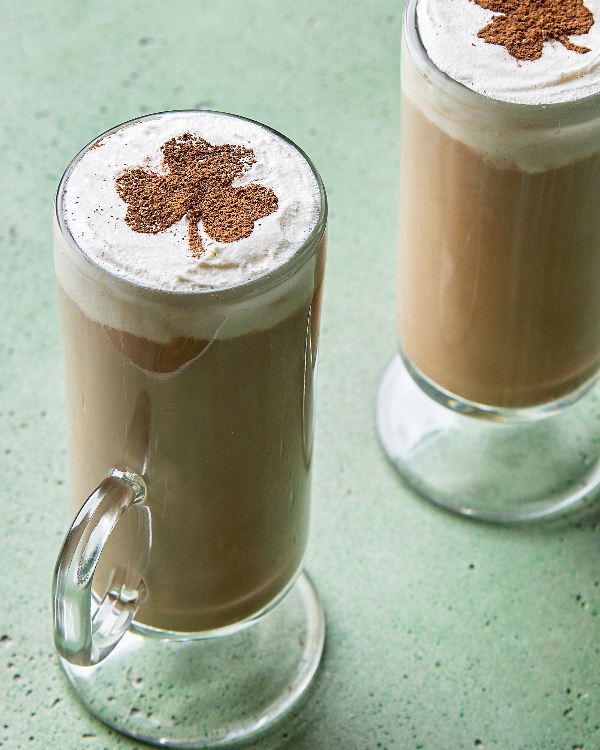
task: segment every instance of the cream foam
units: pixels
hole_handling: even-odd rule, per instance
[[[585,0],[585,6],[593,13],[595,21],[588,33],[570,36],[570,40],[576,45],[590,48],[590,52],[584,54],[566,49],[560,42],[552,40],[544,43],[542,56],[535,60],[516,60],[503,46],[489,43],[477,36],[478,31],[491,22],[499,13],[482,8],[472,0],[417,0],[417,19],[420,36],[429,56],[438,68],[455,80],[475,91],[497,100],[527,104],[546,104],[573,101],[600,92],[600,0]]]
[[[539,172],[559,168],[595,154],[600,150],[600,122],[597,99],[557,102],[547,105],[532,105],[493,98],[458,82],[432,60],[432,53],[426,49],[420,24],[423,7],[433,7],[433,0],[410,0],[403,32],[402,63],[402,93],[429,119],[454,139],[462,142],[499,168],[513,168],[528,172]],[[469,33],[471,50],[479,49],[483,55],[507,52],[503,48],[478,39],[477,33],[495,14],[485,10],[485,18],[480,18],[466,30],[462,29],[462,43],[453,47],[464,49],[464,36]],[[471,0],[442,0],[452,7],[483,10]],[[583,35],[572,37],[577,44],[583,44]],[[445,38],[448,57],[450,40]],[[510,58],[512,64],[517,65],[517,60]],[[541,60],[546,53],[546,43]],[[475,70],[478,64],[472,61]],[[579,53],[568,53],[581,57]]]
[[[278,135],[254,122],[218,113],[198,111],[166,113],[132,122],[101,138],[84,152],[72,168],[65,184],[62,211],[73,238],[84,253],[101,268],[127,281],[153,289],[182,292],[220,289],[238,286],[269,273],[292,257],[306,240],[317,223],[321,207],[319,187],[310,165],[299,151]],[[200,223],[199,231],[206,252],[199,258],[193,257],[188,246],[186,218],[156,234],[134,232],[125,221],[126,205],[115,190],[115,180],[130,168],[141,167],[158,172],[163,171],[161,147],[166,141],[185,133],[200,137],[214,145],[227,143],[253,149],[256,162],[233,186],[256,183],[272,189],[278,198],[278,210],[257,221],[250,236],[230,243],[218,242],[207,236]]]

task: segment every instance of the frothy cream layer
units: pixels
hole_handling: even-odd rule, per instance
[[[600,92],[600,0],[585,0],[585,5],[592,13],[595,20],[588,33],[568,36],[574,45],[590,48],[590,52],[582,53],[568,49],[557,40],[545,41],[541,58],[530,60],[518,60],[510,54],[504,46],[487,42],[476,34],[500,14],[481,7],[472,0],[417,0],[417,19],[420,36],[430,58],[440,70],[472,90],[497,100],[527,104],[545,104],[573,101]]]
[[[244,286],[223,292],[208,292],[197,294],[164,292],[133,284],[105,273],[76,252],[55,218],[54,229],[54,265],[58,285],[89,319],[109,328],[156,342],[167,344],[177,339],[186,338],[212,342],[217,339],[230,339],[255,331],[265,330],[284,320],[302,305],[310,304],[326,245],[326,235],[315,239],[318,246],[294,273],[273,284],[267,276],[251,294],[245,294]]]
[[[152,347],[156,342],[187,351],[190,339],[209,343],[267,329],[286,319],[301,306],[310,305],[325,249],[324,214],[319,184],[307,160],[294,146],[260,125],[236,117],[205,112],[157,115],[123,126],[90,146],[66,174],[59,193],[54,229],[54,261],[58,285],[89,319],[105,327],[109,336],[129,334],[141,340],[135,345]],[[253,149],[256,161],[236,184],[257,183],[275,191],[278,210],[257,221],[249,237],[229,243],[216,243],[199,227],[206,253],[195,259],[190,251],[185,219],[165,231],[152,234],[135,232],[125,221],[126,204],[116,194],[115,179],[129,169],[139,167],[155,171],[161,170],[161,146],[165,141],[188,132],[213,144],[229,143]]]
[[[62,210],[72,236],[84,253],[98,266],[123,279],[153,289],[171,291],[215,290],[238,286],[268,273],[284,263],[296,253],[316,225],[321,207],[319,188],[311,167],[299,151],[281,137],[254,122],[218,113],[197,111],[165,113],[129,123],[94,143],[72,167],[64,187]],[[128,205],[117,195],[115,180],[129,170],[141,167],[156,173],[164,173],[161,148],[164,143],[186,133],[204,139],[213,145],[230,144],[252,149],[256,160],[247,172],[233,182],[234,187],[255,183],[274,190],[278,203],[277,210],[255,222],[253,230],[249,236],[233,242],[219,242],[209,237],[199,222],[198,230],[205,250],[201,257],[193,257],[188,244],[188,229],[185,217],[157,234],[135,232],[124,220]]]
[[[516,169],[527,172],[542,172],[562,167],[600,151],[600,121],[597,98],[588,99],[585,103],[565,101],[544,105],[526,104],[506,101],[475,90],[460,81],[460,68],[469,69],[472,76],[484,75],[477,70],[491,65],[490,59],[500,57],[503,65],[519,72],[525,70],[525,63],[509,56],[505,48],[488,43],[477,37],[477,32],[490,21],[494,14],[479,7],[471,0],[412,0],[407,13],[403,36],[402,63],[402,92],[426,117],[453,138],[463,143],[499,168]],[[449,27],[436,31],[427,15],[430,10],[448,15]],[[536,96],[537,85],[531,74],[524,73],[523,87],[530,86],[531,97]],[[595,0],[594,8],[598,9],[598,22],[591,28],[600,31],[600,0]],[[450,44],[455,55],[454,72],[444,62],[450,61]],[[541,59],[529,62],[533,65],[543,61],[549,44],[545,43]],[[572,37],[576,44],[584,44],[584,35]],[[466,23],[465,17],[472,13],[478,17]],[[585,55],[564,50],[579,59]],[[433,58],[443,49],[442,61]],[[456,18],[451,17],[451,9],[456,10]],[[452,30],[457,23],[462,31]],[[500,77],[502,66],[496,73]]]

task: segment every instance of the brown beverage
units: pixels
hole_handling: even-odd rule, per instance
[[[544,106],[499,101],[466,88],[437,70],[420,45],[418,35],[411,31],[403,51],[401,249],[398,328],[402,351],[419,373],[438,387],[467,401],[504,408],[528,407],[566,397],[595,376],[600,366],[600,211],[600,138],[598,97]],[[476,37],[480,23],[473,25],[473,55],[506,53]],[[512,76],[532,76],[539,61],[509,62]],[[464,0],[464,14],[482,10]]]
[[[236,623],[260,611],[285,591],[301,569],[308,534],[315,364],[325,251],[324,209],[321,205],[319,222],[297,252],[271,272],[229,287],[177,293],[144,287],[102,270],[76,249],[62,225],[56,236],[56,263],[65,350],[70,472],[73,513],[113,466],[142,473],[146,483],[152,542],[149,553],[136,548],[144,543],[135,530],[135,514],[128,512],[117,526],[101,556],[93,587],[102,596],[114,567],[148,556],[143,576],[149,593],[135,620],[143,624],[170,631],[204,631]]]

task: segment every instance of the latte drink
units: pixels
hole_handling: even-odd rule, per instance
[[[325,198],[321,182],[309,161],[295,146],[274,131],[242,118],[210,112],[178,112],[146,117],[114,129],[85,148],[65,173],[57,199],[55,262],[64,337],[72,505],[74,513],[113,467],[141,474],[148,488],[141,534],[136,514],[128,512],[114,530],[100,557],[93,588],[101,598],[115,566],[142,565],[147,594],[135,621],[162,630],[189,633],[216,629],[247,619],[264,609],[290,587],[301,568],[308,534],[315,367],[325,252]]]
[[[405,27],[402,57],[402,172],[398,330],[402,352],[413,375],[452,398],[493,407],[520,409],[567,398],[590,383],[600,370],[600,26],[599,0],[534,0],[514,4],[483,0],[415,0],[415,23]]]

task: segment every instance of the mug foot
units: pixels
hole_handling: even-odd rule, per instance
[[[95,667],[76,667],[61,658],[61,664],[83,705],[100,720],[131,737],[160,746],[195,748],[219,747],[263,733],[295,705],[305,692],[316,672],[323,651],[325,628],[323,609],[313,586],[306,574],[302,573],[282,601],[250,626],[229,634],[196,640],[165,640],[129,631],[110,655]]]
[[[377,433],[382,450],[407,483],[424,498],[452,512],[488,521],[507,522],[530,521],[577,509],[596,497],[600,484],[600,384],[596,383],[577,400],[543,419],[535,421],[497,421],[464,414],[442,405],[425,393],[412,378],[400,356],[396,354],[384,369],[376,396],[375,415]]]

